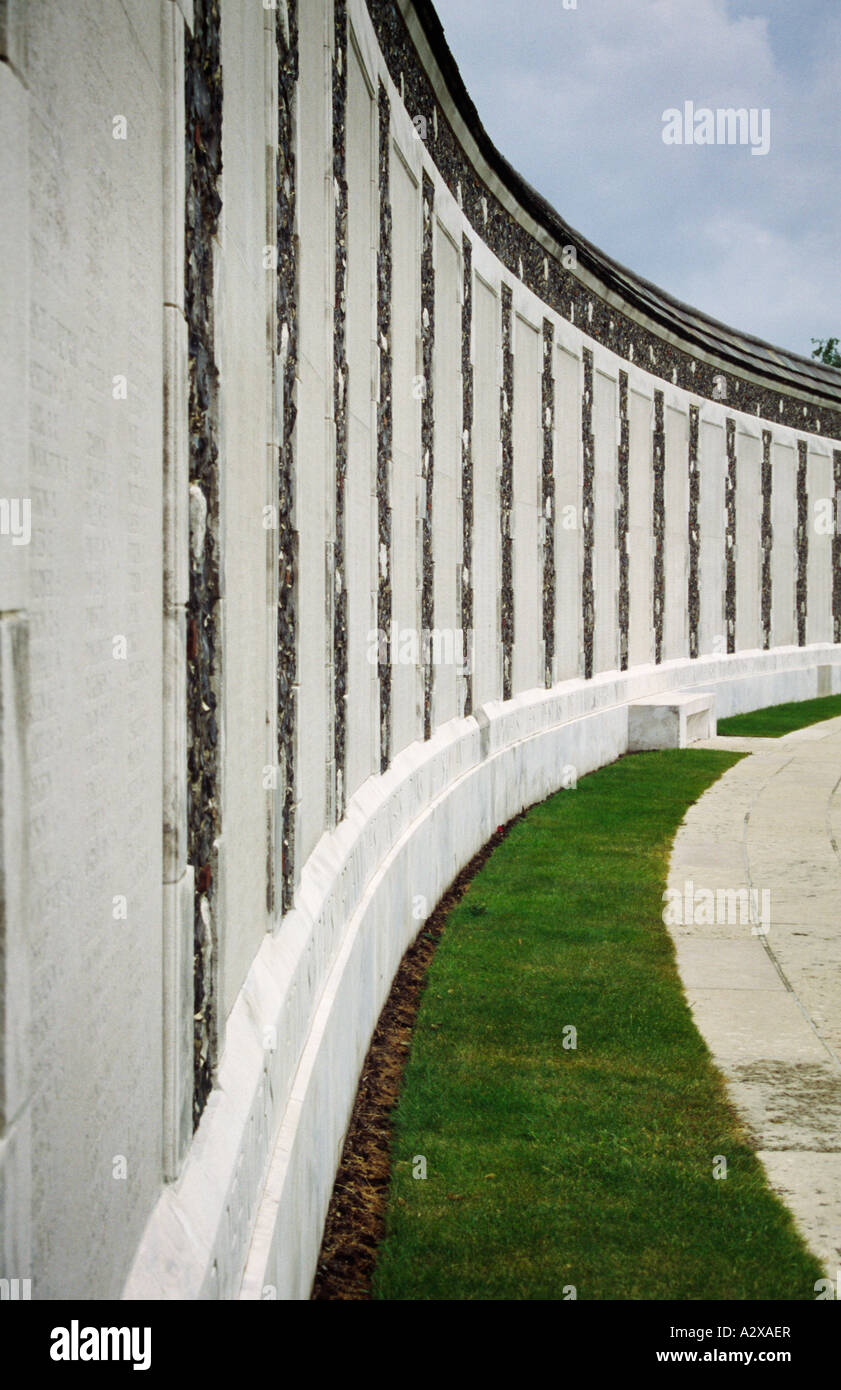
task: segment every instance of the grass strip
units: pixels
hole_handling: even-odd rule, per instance
[[[496,849],[451,913],[429,970],[393,1122],[386,1232],[374,1270],[373,1297],[381,1299],[564,1299],[574,1290],[578,1299],[812,1299],[823,1270],[804,1246],[785,1207],[772,1193],[691,1017],[661,915],[669,846],[686,810],[739,756],[713,750],[682,750],[625,757],[530,810]],[[719,1155],[727,1159],[727,1179],[712,1176]]]
[[[804,701],[786,703],[717,720],[717,733],[723,736],[766,737],[780,737],[788,733],[841,715],[841,694]]]

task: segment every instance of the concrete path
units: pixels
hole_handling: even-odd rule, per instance
[[[841,717],[777,739],[714,738],[692,746],[750,752],[689,810],[672,844],[668,886],[673,896],[669,916],[680,972],[696,1023],[726,1080],[733,1102],[743,1118],[772,1184],[789,1206],[804,1235],[834,1281],[841,1264],[841,836]]]

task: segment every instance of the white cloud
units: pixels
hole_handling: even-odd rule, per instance
[[[564,10],[558,0],[534,0],[522,9],[497,0],[439,0],[438,12],[479,114],[498,147],[569,223],[611,255],[678,297],[740,328],[807,354],[811,337],[841,332],[841,278],[838,274],[841,197],[837,152],[841,133],[837,85],[841,48],[841,8],[831,0],[799,0],[798,6],[763,0],[763,14],[750,13],[756,0],[578,0],[577,10]],[[752,158],[748,147],[667,147],[661,140],[663,111],[690,99],[698,105],[769,108],[771,115],[771,150],[765,158]]]

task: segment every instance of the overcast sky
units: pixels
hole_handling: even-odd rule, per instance
[[[548,199],[569,224],[609,255],[679,298],[737,328],[809,357],[812,337],[841,336],[841,0],[578,0],[576,9],[564,9],[564,0],[434,0],[451,49],[489,136],[524,178]],[[770,150],[753,156],[748,146],[664,145],[662,113],[689,101],[697,107],[753,107],[770,111]]]

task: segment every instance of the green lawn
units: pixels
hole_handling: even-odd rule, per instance
[[[822,1270],[803,1246],[785,1209],[773,1195],[728,1103],[720,1080],[686,1006],[661,912],[669,843],[686,810],[739,756],[717,751],[684,750],[625,757],[532,809],[491,856],[451,915],[430,969],[395,1118],[386,1238],[380,1249],[372,1293],[379,1299],[563,1299],[574,1285],[579,1299],[811,1299]],[[715,1156],[727,1158],[727,1180],[713,1179]],[[564,1047],[568,1024],[577,1029],[577,1049]],[[427,1178],[414,1178],[417,1156],[426,1159]]]
[[[757,737],[778,737],[795,730],[841,715],[841,694],[809,700],[782,704],[718,720],[717,731],[719,735]]]

